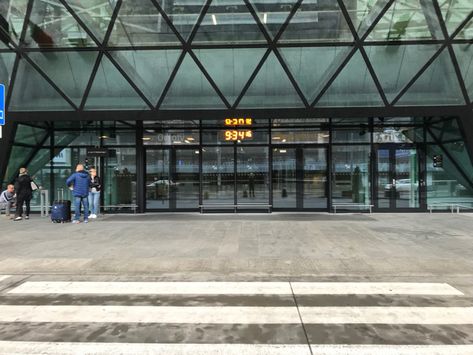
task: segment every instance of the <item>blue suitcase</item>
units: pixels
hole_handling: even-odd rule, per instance
[[[64,192],[62,191],[61,190],[62,198],[63,199],[54,201],[52,206],[51,209],[51,221],[54,223],[63,223],[70,222],[71,220],[71,202],[68,200],[64,200]]]

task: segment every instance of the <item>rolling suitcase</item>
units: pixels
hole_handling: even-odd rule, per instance
[[[71,202],[64,199],[64,190],[59,188],[58,193],[58,200],[55,200],[51,208],[51,221],[54,223],[65,223],[71,221]]]

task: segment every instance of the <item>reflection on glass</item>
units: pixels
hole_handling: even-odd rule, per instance
[[[269,151],[267,147],[241,147],[236,147],[237,151],[237,203],[269,203],[269,180],[268,171]]]
[[[174,186],[174,182],[171,179],[169,168],[170,158],[170,152],[166,149],[161,149],[157,150],[146,150],[146,197],[147,209],[154,209],[169,208],[170,189]]]
[[[370,164],[370,146],[332,146],[332,203],[355,203],[370,204],[370,199],[369,166]]]
[[[327,208],[327,152],[326,148],[307,148],[303,150],[304,163],[303,166],[304,176],[303,180],[304,182],[303,191],[304,199],[303,204],[304,208]]]
[[[459,0],[455,1],[443,1],[439,2],[439,3],[449,34],[452,35],[455,31],[471,12],[472,9],[470,0]]]
[[[304,143],[323,144],[329,142],[329,131],[312,131],[308,129],[303,130],[299,129],[286,130],[272,129],[272,144],[298,143]]]
[[[29,47],[49,48],[62,47],[88,47],[96,45],[84,30],[61,3],[57,1],[35,0],[33,6],[24,43]]]
[[[390,149],[379,149],[377,152],[377,174],[378,172],[377,181],[378,193],[377,200],[379,208],[389,208],[391,204],[391,200],[395,197],[395,191],[393,187],[391,172],[390,155]]]
[[[234,164],[234,147],[205,147],[202,149],[203,159],[203,164],[202,169],[203,173],[202,198],[204,203],[221,203],[234,204],[235,185]]]
[[[417,151],[416,149],[395,149],[395,161],[396,177],[394,190],[396,191],[396,208],[419,208],[419,175]]]
[[[200,135],[198,130],[168,130],[154,129],[150,127],[145,129],[143,137],[143,141],[144,145],[192,145],[199,144]]]
[[[297,208],[297,187],[298,183],[296,170],[297,166],[296,161],[296,148],[282,148],[273,150],[273,169],[272,173],[273,195],[273,208]]]
[[[174,185],[176,208],[197,208],[199,204],[200,185],[199,168],[199,150],[191,149],[176,149],[175,154],[175,168]]]

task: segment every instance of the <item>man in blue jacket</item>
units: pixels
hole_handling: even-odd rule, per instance
[[[69,177],[66,182],[66,186],[73,187],[72,191],[74,198],[75,215],[73,223],[80,223],[80,218],[81,204],[84,209],[84,223],[88,223],[89,208],[88,203],[88,197],[90,189],[90,177],[88,173],[84,170],[84,166],[82,164],[78,164],[76,168],[76,172]]]

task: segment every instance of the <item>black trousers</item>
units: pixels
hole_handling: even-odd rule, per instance
[[[28,196],[19,195],[17,198],[16,210],[15,217],[22,217],[23,213],[23,206],[25,203],[26,207],[25,214],[27,216],[29,216],[30,212],[30,204],[32,197],[33,196]]]

